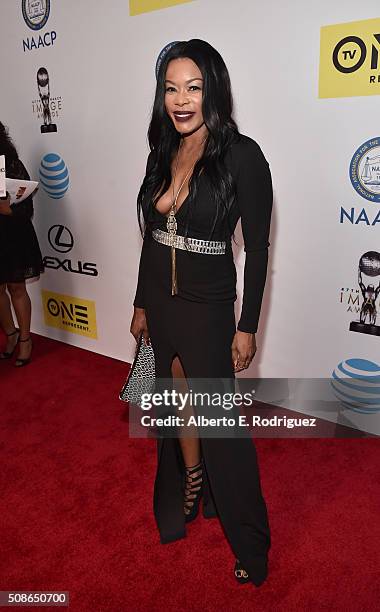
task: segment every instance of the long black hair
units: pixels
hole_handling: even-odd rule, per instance
[[[196,197],[200,173],[202,168],[211,186],[211,196],[215,204],[215,214],[209,235],[210,240],[218,220],[228,219],[228,212],[235,198],[235,188],[232,176],[223,161],[223,157],[230,144],[237,138],[239,133],[237,125],[232,117],[233,103],[229,73],[222,57],[208,42],[198,39],[176,42],[167,52],[161,62],[157,76],[157,82],[151,120],[148,131],[149,146],[154,155],[154,162],[148,170],[139,191],[137,202],[138,219],[141,232],[143,232],[141,220],[143,199],[148,190],[152,190],[152,200],[164,180],[162,194],[166,192],[171,182],[171,163],[180,143],[181,135],[175,128],[165,109],[165,78],[168,65],[171,60],[179,58],[190,58],[200,69],[203,79],[202,111],[204,122],[208,130],[208,135],[202,157],[196,162],[189,184],[189,203],[185,235],[187,236],[189,223],[192,212],[192,203]]]
[[[11,160],[18,159],[18,154],[15,146],[10,138],[8,129],[4,125],[1,121],[0,123],[0,155],[5,155],[6,159]]]

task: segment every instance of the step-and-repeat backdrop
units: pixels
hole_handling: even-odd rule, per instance
[[[235,103],[235,117],[241,131],[258,141],[271,165],[275,194],[268,275],[257,341],[260,351],[246,375],[266,377],[313,377],[362,375],[380,382],[380,301],[380,126],[378,122],[380,83],[380,22],[378,2],[371,0],[361,4],[354,0],[322,0],[312,4],[297,0],[130,0],[115,0],[105,3],[88,0],[1,0],[1,121],[7,125],[32,178],[40,181],[33,218],[47,269],[39,281],[28,284],[33,303],[33,331],[86,349],[128,361],[133,357],[135,342],[129,331],[141,243],[136,214],[136,196],[143,177],[148,150],[147,131],[155,86],[155,65],[160,52],[172,41],[199,38],[209,41],[222,55],[230,71]],[[235,252],[239,278],[236,314],[240,310],[244,253],[240,232]]]

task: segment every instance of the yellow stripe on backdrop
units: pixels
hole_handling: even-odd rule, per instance
[[[161,9],[194,1],[195,0],[130,0],[129,4],[130,6],[130,16],[138,15],[139,14],[152,11]]]

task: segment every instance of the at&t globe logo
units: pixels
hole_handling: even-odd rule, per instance
[[[54,199],[59,199],[63,197],[67,191],[69,186],[69,173],[66,165],[61,156],[55,153],[48,153],[42,158],[40,166],[39,174],[41,185],[44,190],[48,195],[50,197]]]
[[[367,414],[372,414],[380,412],[380,365],[372,361],[360,358],[350,358],[339,363],[332,373],[331,384],[336,396],[342,403],[344,407],[355,412]]]
[[[380,203],[380,136],[367,141],[360,146],[353,155],[350,165],[350,179],[353,186],[359,195],[368,200],[375,202]]]
[[[39,30],[44,27],[49,17],[50,11],[50,0],[22,0],[22,9],[23,17],[28,27],[34,30]]]

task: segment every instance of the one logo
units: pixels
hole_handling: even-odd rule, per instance
[[[43,120],[44,123],[41,126],[41,133],[46,133],[57,132],[57,125],[52,122],[52,116],[58,116],[58,110],[61,110],[62,106],[61,98],[51,98],[50,93],[50,81],[48,72],[45,67],[40,67],[37,73],[37,84],[39,95],[39,100],[34,100],[32,103],[34,113],[36,113],[38,118]]]
[[[355,152],[351,160],[349,171],[351,183],[359,195],[368,200],[375,202],[380,203],[380,136],[369,140],[362,144]]]
[[[70,230],[66,227],[62,225],[53,225],[49,230],[48,235],[48,239],[51,246],[54,250],[60,253],[65,253],[70,252],[74,245],[74,239],[72,234]]]
[[[39,30],[44,27],[49,17],[50,11],[50,0],[22,0],[22,9],[23,17],[27,26],[33,30]]]
[[[321,28],[320,53],[319,98],[345,97],[369,95],[380,95],[380,62],[379,58],[380,44],[380,18],[326,26]]]
[[[168,51],[176,44],[180,41],[174,41],[169,43],[160,51],[160,52],[157,59],[155,67],[155,72],[156,80],[157,80],[160,67],[163,60]]]
[[[44,317],[46,325],[90,338],[97,339],[97,331],[95,302],[89,300],[42,290],[42,297]]]
[[[67,167],[61,156],[55,153],[47,153],[42,159],[39,172],[40,180],[42,186],[45,192],[53,199],[59,199],[63,197],[67,191],[69,186],[69,175]]]
[[[193,1],[194,0],[144,0],[143,2],[140,0],[129,0],[130,16],[138,15],[139,14],[152,11],[182,4]]]
[[[359,358],[350,358],[339,363],[332,373],[331,385],[336,396],[344,407],[355,412],[369,414],[373,414],[380,411],[380,365],[368,360]]]

